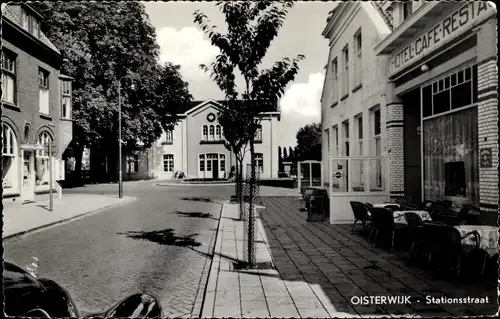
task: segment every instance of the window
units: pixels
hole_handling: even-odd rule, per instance
[[[424,173],[424,200],[436,200],[445,198],[445,196],[460,197],[462,201],[475,205],[479,204],[479,151],[478,136],[479,132],[478,125],[478,108],[470,107],[457,112],[424,120],[422,130],[424,149],[424,159],[423,163]]]
[[[167,130],[165,133],[165,142],[170,143],[174,142],[173,141],[173,131],[171,130]]]
[[[16,160],[17,148],[16,139],[13,131],[10,126],[2,123],[2,135],[3,143],[2,154],[3,164],[2,162],[3,184],[4,190],[12,188],[17,187],[16,182],[18,179],[17,175],[18,173],[16,165]]]
[[[37,145],[44,147],[41,149],[36,151],[36,161],[35,165],[36,177],[36,185],[47,185],[49,182],[49,162],[50,158],[49,149],[49,143],[53,141],[51,137],[48,132],[44,131],[39,135],[37,141]]]
[[[202,128],[202,139],[203,141],[207,141],[208,139],[208,126],[206,125],[205,124]]]
[[[355,53],[354,74],[354,86],[361,84],[362,80],[362,39],[361,30],[359,30],[355,35],[354,37]]]
[[[334,103],[338,101],[338,62],[337,58],[335,58],[332,63],[332,71],[333,81],[332,86],[333,84],[332,91],[332,100]]]
[[[477,76],[472,76],[477,73],[477,66],[475,65],[460,70],[450,75],[436,81],[422,88],[423,105],[422,106],[423,117],[426,118],[466,107],[474,105],[477,101]]]
[[[362,115],[359,115],[356,119],[357,125],[358,151],[359,156],[363,156],[363,119]]]
[[[172,154],[164,154],[163,157],[163,162],[164,172],[173,172],[174,170],[174,155]]]
[[[199,170],[202,172],[206,171],[205,170],[205,156],[206,155],[203,154],[199,155]]]
[[[344,156],[350,156],[349,143],[349,121],[347,120],[342,123],[343,125],[344,144],[345,147],[344,152]]]
[[[62,118],[65,119],[71,119],[71,82],[69,81],[61,81],[61,85],[62,103]]]
[[[375,156],[381,156],[382,152],[381,141],[381,117],[380,108],[376,108],[378,109],[373,110],[373,132],[375,148]],[[382,165],[381,161],[377,160],[376,165],[376,187],[378,188],[382,187]]]
[[[216,140],[218,141],[222,140],[222,136],[221,127],[222,126],[218,125],[216,127]]]
[[[326,143],[327,152],[327,156],[331,155],[330,154],[330,148],[331,144],[330,143],[330,136],[329,129],[325,129],[324,131]]]
[[[335,146],[335,156],[339,156],[339,133],[338,126],[336,125],[332,127],[333,131],[333,135]]]
[[[414,1],[405,1],[403,2],[402,3],[402,21],[406,20],[413,12],[412,3]]]
[[[342,97],[348,95],[349,89],[349,53],[347,44],[343,50],[342,51],[343,63],[344,71],[343,69],[342,86]]]
[[[39,68],[38,76],[39,88],[39,112],[43,114],[50,114],[49,97],[49,72],[41,68]]]
[[[261,153],[255,153],[255,159],[256,171],[259,173],[263,173],[263,154]]]
[[[2,99],[3,101],[15,104],[16,102],[16,55],[6,50],[2,50],[1,62],[2,64]]]
[[[225,171],[225,155],[223,154],[219,154],[220,164],[220,169],[221,171]]]
[[[209,130],[209,140],[212,141],[215,139],[215,133],[214,126],[212,125],[210,125]]]
[[[262,129],[261,125],[259,125],[256,130],[255,137],[254,141],[262,141]]]
[[[131,173],[136,173],[138,172],[139,162],[139,156],[136,154],[132,154],[134,155],[128,155],[126,161],[127,159],[127,166],[128,164],[127,171]]]
[[[34,36],[38,38],[40,37],[40,27],[38,19],[24,10],[23,8],[22,10],[22,26],[23,28]]]

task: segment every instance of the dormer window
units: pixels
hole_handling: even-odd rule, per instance
[[[37,17],[36,17],[28,12],[24,9],[22,9],[22,27],[31,34],[37,38],[41,37],[40,36],[40,23]]]

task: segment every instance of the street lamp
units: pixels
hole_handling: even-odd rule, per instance
[[[125,78],[128,78],[132,80],[134,76],[131,74],[129,74],[122,77],[117,80],[118,90],[118,104],[119,108],[118,113],[119,118],[118,120],[119,122],[118,135],[118,152],[119,172],[119,198],[123,198],[123,190],[122,167],[122,119],[121,96],[121,80]],[[133,82],[130,86],[132,90],[136,88]]]

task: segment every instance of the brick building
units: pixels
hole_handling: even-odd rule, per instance
[[[150,178],[173,179],[175,172],[183,172],[187,178],[215,179],[225,179],[236,162],[234,155],[225,148],[223,141],[223,131],[217,120],[217,116],[221,106],[219,102],[214,100],[206,101],[194,101],[184,105],[179,109],[178,122],[172,131],[164,132],[159,140],[150,148],[144,151],[140,151],[133,155],[124,156],[122,166],[124,179],[139,179]],[[275,106],[261,115],[261,126],[258,130],[255,141],[256,165],[261,178],[276,178],[278,171],[278,146],[277,123],[280,119],[280,113]],[[245,175],[246,168],[250,161],[249,146],[243,161]]]
[[[384,1],[379,5],[393,31],[374,46],[377,56],[390,58],[387,71],[388,85],[386,95],[386,131],[391,167],[391,193],[411,195],[414,201],[449,199],[458,207],[466,203],[478,205],[484,211],[498,212],[498,108],[497,91],[498,87],[497,58],[496,7],[484,1],[452,2],[438,1],[434,2],[416,1],[398,2]]]
[[[62,154],[72,139],[71,104],[71,78],[60,74],[60,67],[63,61],[60,52],[40,30],[40,26],[43,16],[28,4],[2,4],[2,99],[3,177],[4,197],[21,197],[20,202],[33,201],[36,193],[47,191],[49,186],[49,163],[48,142],[52,141],[53,159],[60,159]]]
[[[387,57],[377,57],[373,49],[373,44],[389,34],[390,30],[375,4],[370,2],[345,2],[337,5],[330,15],[322,35],[329,40],[329,54],[321,100],[323,137],[323,144],[324,182],[329,183],[332,178],[332,191],[341,193],[356,192],[366,193],[366,179],[370,180],[371,188],[383,189],[387,181],[386,170],[381,167],[382,162],[373,166],[368,177],[363,170],[365,165],[358,161],[347,173],[347,161],[337,160],[330,173],[329,156],[385,156],[386,142],[386,132],[382,129],[386,124],[386,110],[384,94],[386,89]],[[331,177],[335,171],[341,171],[344,177],[337,180]]]

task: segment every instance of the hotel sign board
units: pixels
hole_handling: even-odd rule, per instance
[[[461,7],[432,28],[431,28],[421,35],[415,40],[391,57],[390,64],[390,73],[392,74],[402,69],[446,43],[472,26],[479,21],[495,11],[494,7],[486,1],[467,1]]]

